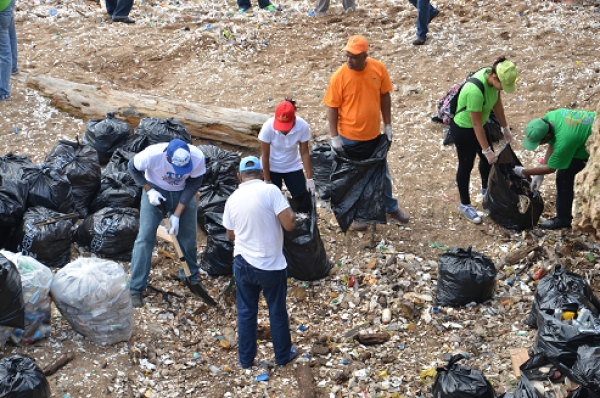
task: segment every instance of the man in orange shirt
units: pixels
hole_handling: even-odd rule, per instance
[[[386,68],[381,62],[368,57],[368,40],[360,34],[349,38],[347,45],[343,49],[346,54],[346,63],[336,71],[332,77],[323,102],[328,106],[328,119],[332,141],[332,147],[337,151],[341,151],[343,146],[361,142],[375,140],[380,135],[381,117],[384,123],[384,133],[391,142],[392,138],[391,117],[391,100],[390,93],[393,87]],[[384,196],[386,211],[391,217],[402,223],[408,223],[409,215],[399,207],[397,199],[392,196],[392,185],[389,169],[386,163],[386,174]],[[368,229],[366,223],[354,221],[351,228],[360,231]]]

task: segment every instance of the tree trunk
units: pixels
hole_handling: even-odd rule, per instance
[[[151,117],[158,118],[166,118],[173,117],[183,124],[193,137],[247,147],[258,147],[258,141],[257,136],[260,129],[269,116],[263,114],[237,109],[231,109],[176,100],[148,94],[140,94],[108,89],[102,89],[95,86],[71,82],[66,80],[40,75],[29,75],[27,79],[27,85],[39,91],[45,96],[51,98],[51,105],[60,110],[82,119],[104,118],[108,112],[112,112],[120,118],[125,120],[133,126],[137,126],[141,118]]]

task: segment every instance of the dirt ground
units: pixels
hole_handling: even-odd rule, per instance
[[[436,1],[441,13],[431,24],[426,46],[414,46],[416,12],[408,1],[358,2],[358,11],[344,14],[339,2],[333,3],[328,17],[310,17],[313,2],[283,0],[282,12],[268,13],[255,8],[253,15],[237,15],[233,1],[170,3],[140,2],[130,15],[138,21],[133,25],[110,23],[95,3],[49,1],[44,4],[18,2],[16,12],[20,74],[13,79],[12,100],[0,104],[0,153],[17,152],[41,163],[57,139],[71,139],[85,131],[85,122],[52,109],[45,98],[25,86],[27,74],[40,74],[125,91],[153,94],[187,101],[272,114],[279,101],[290,96],[298,102],[298,114],[309,122],[316,143],[329,139],[323,98],[331,75],[344,61],[341,50],[350,34],[363,34],[370,40],[370,56],[386,64],[394,85],[392,104],[394,142],[388,157],[395,192],[401,205],[412,217],[407,227],[393,223],[377,227],[376,238],[395,248],[399,264],[418,267],[403,274],[399,267],[386,270],[384,254],[360,247],[366,236],[353,232],[343,235],[329,212],[321,211],[320,229],[331,261],[342,266],[336,272],[317,283],[291,282],[289,305],[293,340],[311,366],[318,396],[417,396],[427,393],[426,383],[419,382],[420,371],[442,362],[445,352],[468,351],[474,359],[468,364],[483,370],[499,392],[512,389],[515,379],[507,352],[508,347],[530,347],[534,336],[516,338],[515,331],[527,328],[519,323],[529,311],[531,294],[523,295],[494,317],[483,316],[487,308],[458,310],[454,318],[462,321],[465,329],[453,330],[423,319],[406,320],[394,311],[395,321],[402,325],[388,344],[367,349],[344,341],[343,334],[366,321],[372,329],[380,328],[380,308],[362,305],[386,297],[377,286],[391,287],[402,280],[413,281],[412,290],[427,293],[434,289],[430,277],[441,252],[429,243],[473,248],[497,260],[521,245],[540,245],[560,250],[575,241],[584,242],[587,250],[561,251],[565,261],[595,279],[599,263],[585,260],[584,252],[599,252],[590,237],[569,231],[517,233],[503,229],[486,217],[481,225],[470,224],[458,211],[458,193],[454,183],[457,162],[454,147],[442,146],[443,127],[430,121],[438,98],[457,80],[504,55],[520,69],[516,93],[502,96],[507,118],[515,136],[513,147],[523,164],[533,167],[544,152],[524,152],[521,143],[526,122],[558,107],[596,110],[600,63],[600,5],[588,1],[575,6],[545,1]],[[228,351],[220,346],[217,337],[235,333],[235,308],[207,309],[168,276],[176,270],[175,262],[158,253],[150,281],[156,287],[185,296],[181,298],[150,292],[147,307],[136,311],[136,326],[131,341],[111,347],[97,347],[76,334],[55,310],[53,337],[25,348],[5,347],[2,357],[16,352],[27,353],[42,367],[65,352],[75,352],[75,360],[48,379],[55,397],[300,396],[294,366],[271,370],[268,384],[252,381],[265,369],[238,370],[236,345]],[[338,307],[333,301],[345,288],[343,275],[364,274],[364,262],[379,257],[378,285],[361,287],[362,304],[353,308]],[[552,176],[544,182],[545,218],[554,216],[554,182]],[[473,170],[471,192],[474,205],[482,210],[478,172]],[[228,278],[203,280],[215,297],[225,288]],[[339,381],[335,376],[348,356],[351,360],[350,382]],[[331,352],[324,355],[311,354],[311,346],[318,340],[330,342]],[[258,359],[273,362],[271,347],[262,339]],[[260,316],[263,323],[269,322],[263,305]],[[416,303],[425,311],[431,311],[430,303]],[[212,364],[222,369],[217,375],[208,368]],[[485,339],[477,330],[486,327]],[[488,308],[498,308],[497,298]],[[244,149],[244,155],[257,152]]]

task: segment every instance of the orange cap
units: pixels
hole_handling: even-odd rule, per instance
[[[348,41],[346,46],[341,51],[346,51],[354,55],[357,55],[363,53],[367,53],[369,44],[367,40],[364,36],[360,35],[355,35],[350,37]]]

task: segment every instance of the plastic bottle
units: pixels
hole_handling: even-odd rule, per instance
[[[586,327],[590,327],[591,325],[591,314],[590,310],[586,308],[582,308],[579,312],[579,314],[577,318],[577,322],[583,326]]]
[[[555,308],[554,315],[555,319],[562,321],[563,319],[563,313],[561,308],[557,308],[556,310]]]
[[[55,16],[59,13],[58,12],[55,8],[51,8],[48,12],[50,16]]]
[[[391,321],[391,311],[389,308],[385,308],[382,312],[382,318],[381,316],[382,322],[385,326],[386,325]]]

